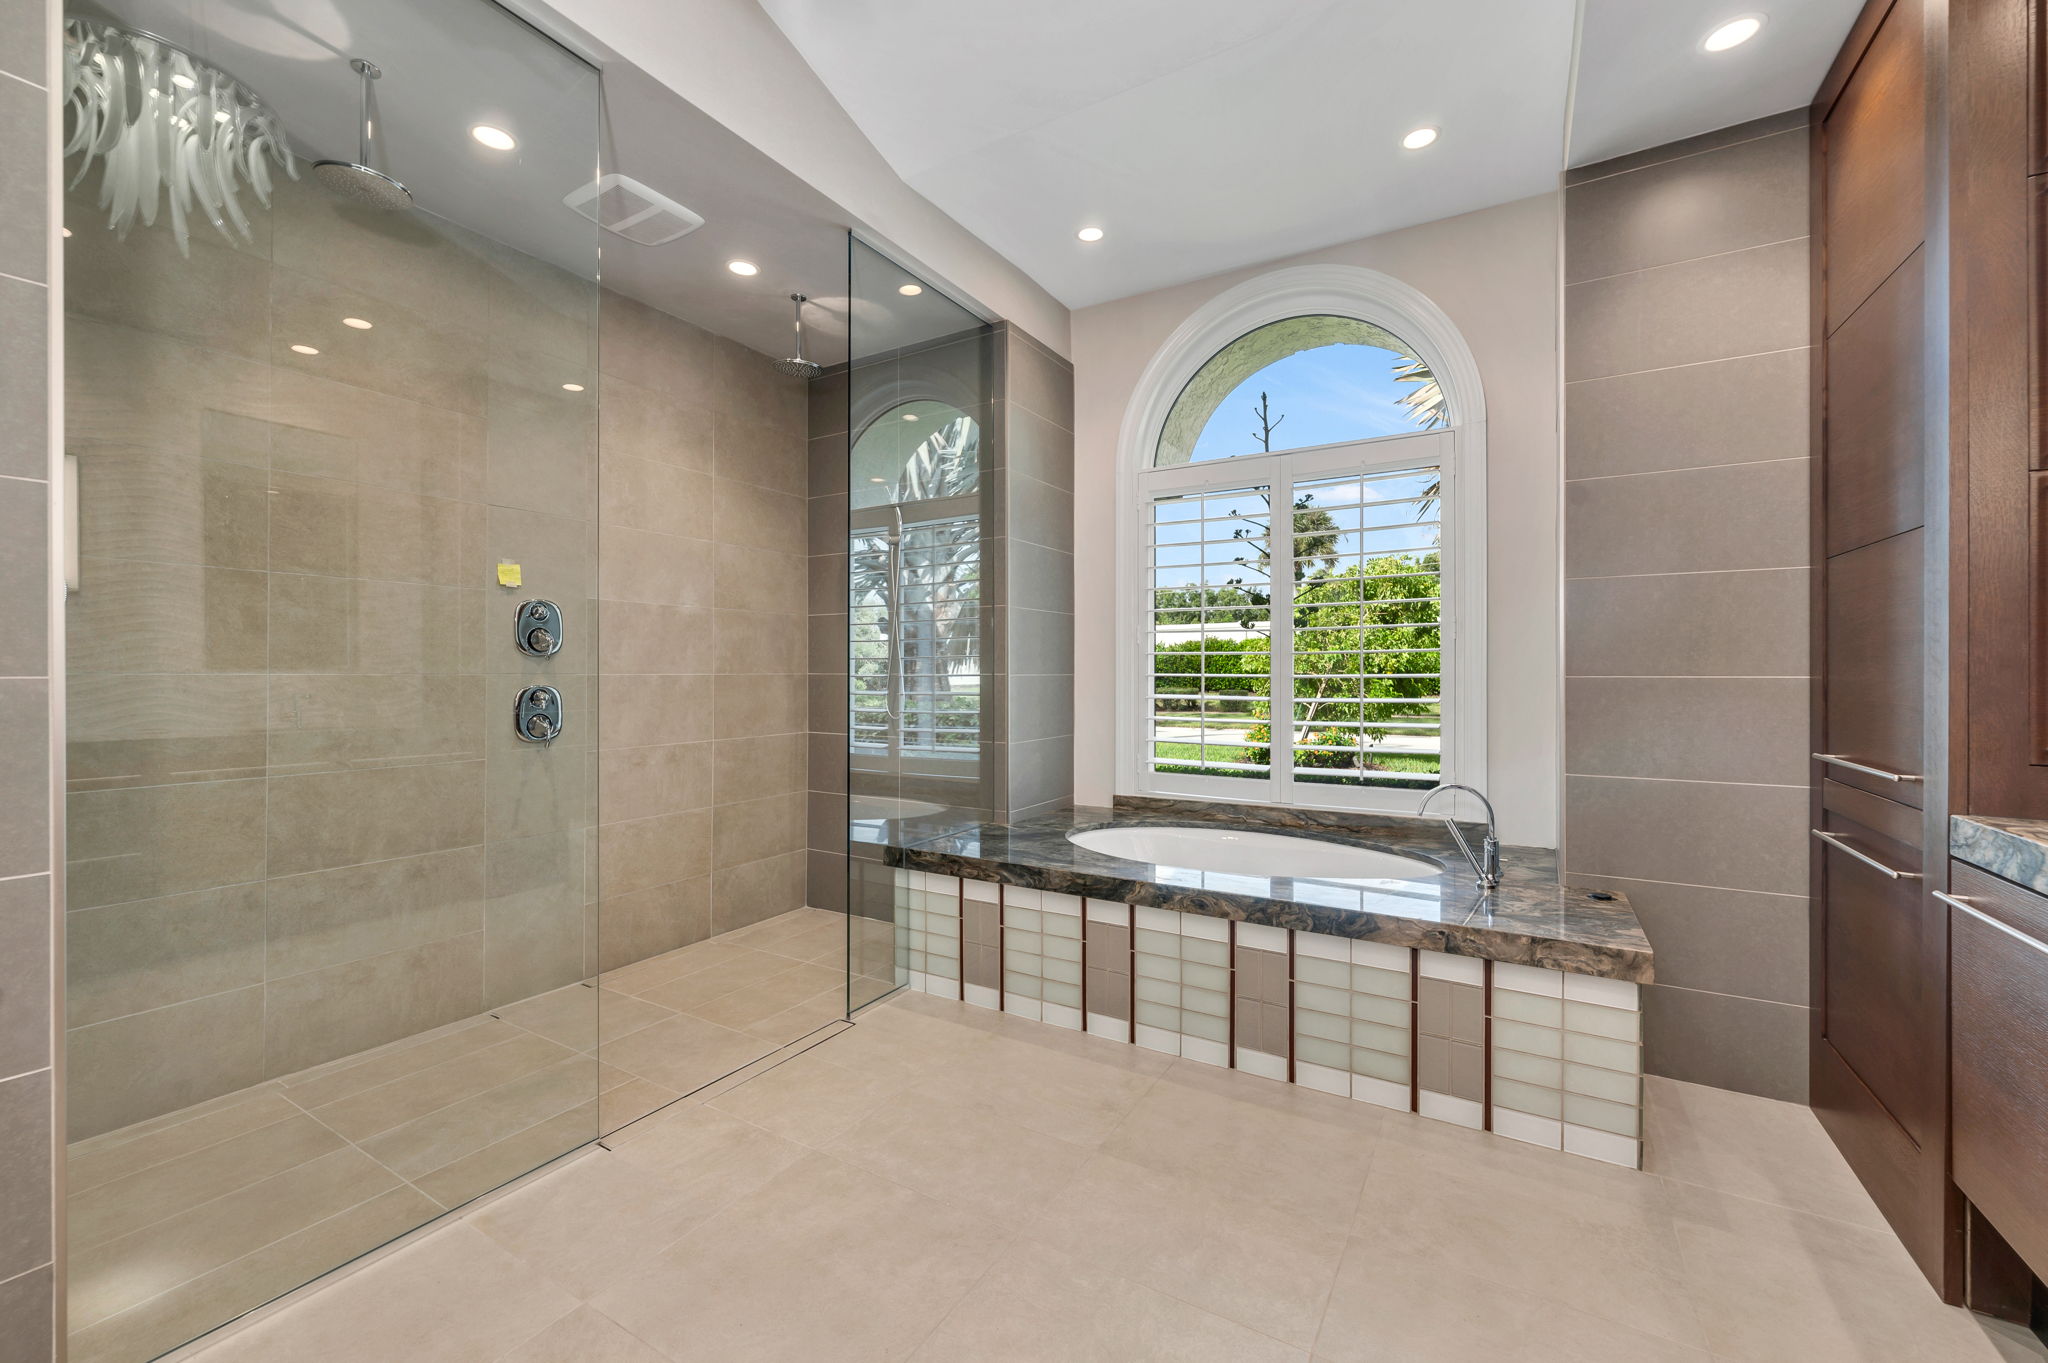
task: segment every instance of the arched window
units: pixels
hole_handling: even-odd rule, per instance
[[[1450,780],[1483,731],[1483,661],[1479,572],[1483,506],[1467,487],[1480,474],[1476,376],[1454,330],[1426,300],[1372,272],[1311,266],[1312,288],[1293,270],[1239,287],[1196,316],[1156,360],[1125,427],[1127,544],[1119,554],[1133,585],[1125,610],[1125,788],[1139,793],[1195,795],[1278,803],[1410,809],[1430,786]]]

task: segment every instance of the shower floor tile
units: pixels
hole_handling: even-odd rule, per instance
[[[141,1363],[607,1132],[636,1121],[844,1016],[845,916],[806,908],[606,974],[599,988],[578,984],[74,1144],[68,1152],[71,1354],[74,1363]]]
[[[1852,1183],[1808,1110],[1653,1078],[1649,1169],[1618,1171],[1487,1135],[917,995],[898,995],[842,1029],[668,1107],[338,1279],[316,1285],[194,1353],[202,1363],[384,1363],[393,1356],[500,1363],[814,1363],[817,1359],[958,1363],[1379,1363],[1987,1363],[2048,1358],[2032,1340],[1939,1303]],[[231,1105],[204,1117],[225,1131],[257,1119]],[[1268,1156],[1291,1164],[1271,1178],[1252,1166]]]

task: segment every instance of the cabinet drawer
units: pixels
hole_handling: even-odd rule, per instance
[[[1916,776],[1925,771],[1923,741],[1926,726],[1922,682],[1927,653],[1923,613],[1925,531],[1914,529],[1830,558],[1826,564],[1827,594],[1824,611],[1826,681],[1823,750],[1888,771]],[[1924,798],[1919,782],[1888,782],[1836,766],[1826,773],[1835,781],[1919,808]]]
[[[1955,1183],[2037,1274],[2048,1275],[2048,940],[2048,901],[1963,863],[1952,863],[1952,894],[1969,908],[1950,907],[1952,1028],[1953,1162]]]

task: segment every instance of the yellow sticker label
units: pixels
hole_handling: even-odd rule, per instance
[[[522,573],[521,564],[502,562],[497,567],[497,580],[499,585],[503,587],[518,587],[522,585]]]

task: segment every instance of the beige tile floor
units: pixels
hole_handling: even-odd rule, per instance
[[[844,1017],[847,919],[806,908],[611,972],[594,985],[572,985],[447,1027],[78,1143],[68,1151],[71,1330],[73,1363],[139,1363],[505,1182]]]
[[[1651,1082],[1651,1169],[1638,1174],[916,995],[898,996],[794,1056],[705,1089],[381,1256],[194,1351],[208,1363],[775,1363],[786,1361],[1302,1363],[1565,1363],[1980,1363],[2048,1357],[2028,1341],[1937,1303],[1805,1109],[1660,1080]]]

